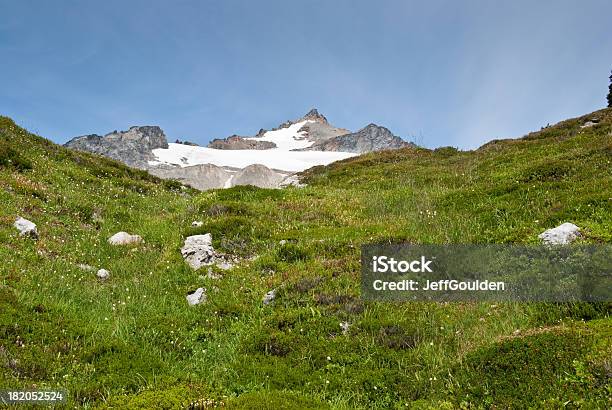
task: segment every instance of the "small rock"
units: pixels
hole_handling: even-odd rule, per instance
[[[142,243],[143,241],[142,237],[138,235],[132,235],[126,232],[121,231],[115,234],[109,238],[108,242],[112,245],[125,245]]]
[[[287,240],[282,239],[284,240],[279,241],[279,245],[281,246],[285,246],[283,245],[287,244]]]
[[[191,226],[194,227],[201,227],[203,226],[203,222],[201,221],[196,221],[192,222]]]
[[[185,239],[184,245],[181,249],[182,256],[192,269],[197,270],[204,266],[215,265],[223,270],[231,269],[233,265],[226,256],[220,254],[215,251],[212,245],[212,237],[210,233],[203,235],[196,235],[190,236]]]
[[[342,333],[345,335],[347,334],[350,328],[350,324],[347,322],[345,321],[340,323],[340,328],[342,329]]]
[[[262,301],[264,305],[268,305],[273,302],[276,297],[276,290],[272,290],[268,292],[267,292],[262,299]]]
[[[96,275],[99,279],[103,281],[107,280],[110,276],[110,272],[108,270],[104,269],[99,269],[96,274]]]
[[[204,235],[196,235],[190,236],[185,239],[184,245],[181,249],[181,253],[186,262],[195,270],[199,269],[203,266],[212,264],[214,261],[215,252],[212,246],[212,237],[209,233]]]
[[[591,127],[598,124],[599,122],[599,120],[597,119],[589,119],[591,120],[587,120],[581,127],[582,128],[586,128]]]
[[[189,293],[186,297],[187,302],[191,306],[197,305],[206,301],[206,296],[204,288],[198,288],[198,289],[194,291]]]
[[[556,228],[548,229],[538,236],[544,244],[555,245],[559,245],[568,244],[574,241],[578,237],[580,236],[580,228],[574,224],[566,222]]]
[[[37,225],[32,222],[28,220],[21,217],[17,217],[19,218],[14,222],[14,227],[20,232],[20,236],[29,236],[33,238],[38,238]]]

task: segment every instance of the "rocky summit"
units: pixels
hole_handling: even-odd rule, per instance
[[[312,120],[314,121],[328,123],[327,119],[324,115],[320,114],[316,108],[312,108],[302,119],[307,120]]]

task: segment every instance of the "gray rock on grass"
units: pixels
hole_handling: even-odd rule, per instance
[[[38,238],[38,233],[36,224],[22,217],[18,217],[18,219],[14,222],[13,226],[20,232],[20,236],[28,236],[32,238]]]
[[[568,244],[572,242],[580,236],[580,228],[574,224],[566,222],[554,228],[549,229],[545,231],[538,236],[544,244],[553,245],[563,245]]]
[[[201,303],[205,302],[207,297],[205,293],[205,289],[200,287],[194,291],[189,293],[186,297],[187,302],[191,306],[197,305]]]
[[[126,232],[121,231],[115,234],[109,238],[108,242],[112,245],[123,245],[138,244],[143,242],[142,236],[136,235],[132,235]]]
[[[591,119],[586,121],[580,128],[587,128],[592,127],[598,124],[599,122],[599,120],[594,118]]]
[[[268,305],[272,303],[275,300],[277,291],[275,289],[266,293],[262,299],[262,301],[264,305]]]
[[[210,233],[202,235],[196,235],[190,236],[185,239],[184,245],[181,249],[181,253],[184,259],[192,269],[197,270],[204,266],[216,265],[219,269],[226,270],[231,269],[233,266],[226,256],[223,255],[216,252],[212,245],[212,237]]]
[[[196,235],[190,236],[185,239],[184,245],[181,249],[182,256],[192,269],[196,270],[204,266],[214,263],[215,251],[212,245],[212,237],[210,233],[202,235]]]
[[[110,272],[108,270],[104,269],[99,269],[96,274],[97,278],[101,280],[102,281],[108,280],[110,276]]]

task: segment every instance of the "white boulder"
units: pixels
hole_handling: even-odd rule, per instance
[[[142,243],[143,241],[142,237],[138,235],[132,235],[126,232],[121,231],[115,234],[108,239],[109,244],[114,245],[125,245]]]
[[[559,226],[554,228],[549,229],[545,231],[538,236],[544,244],[555,245],[561,245],[568,244],[572,242],[580,236],[580,228],[574,224],[566,222]]]
[[[38,238],[37,225],[32,222],[22,217],[18,217],[13,226],[20,232],[20,236],[29,236],[33,238]]]
[[[96,274],[97,278],[103,281],[107,280],[110,276],[110,272],[108,270],[104,269],[99,269]]]
[[[191,306],[196,305],[202,303],[206,301],[206,296],[204,288],[199,288],[194,291],[189,293],[186,297],[187,302]]]

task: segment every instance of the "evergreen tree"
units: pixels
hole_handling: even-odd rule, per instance
[[[612,108],[612,73],[609,78],[610,79],[609,92],[607,96],[608,107],[611,108]]]

